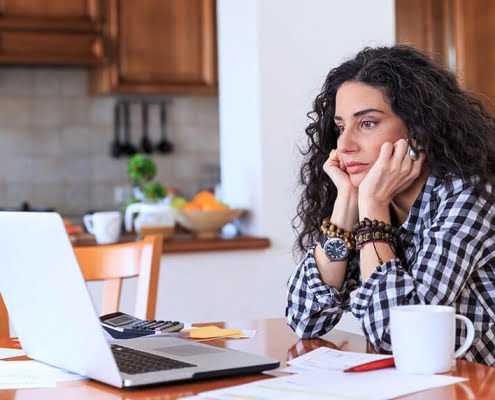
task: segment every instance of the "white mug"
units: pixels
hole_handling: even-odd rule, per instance
[[[109,211],[107,212],[96,212],[92,214],[85,215],[83,219],[88,232],[95,235],[96,242],[99,244],[108,244],[117,242],[119,239],[122,221],[121,213],[117,211]]]
[[[472,344],[474,337],[474,325],[467,317],[456,314],[454,307],[437,305],[411,305],[409,306],[401,306],[392,308],[390,314],[390,322],[392,349],[395,363],[397,369],[407,373],[426,374],[444,373],[450,370],[456,359],[464,354]],[[459,349],[455,351],[456,333],[456,322],[457,318],[465,323],[467,330],[466,339]]]

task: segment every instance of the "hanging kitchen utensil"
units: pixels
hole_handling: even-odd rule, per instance
[[[116,101],[114,108],[114,137],[110,147],[110,153],[113,158],[119,158],[122,153],[122,146],[120,141],[121,119],[121,105],[120,101]]]
[[[141,150],[145,153],[150,154],[153,150],[153,144],[149,137],[149,129],[148,108],[148,104],[145,100],[141,105],[142,111],[142,129]]]
[[[123,103],[124,125],[124,134],[123,153],[124,153],[130,156],[135,154],[137,151],[136,147],[132,144],[131,140],[130,125],[130,104],[127,100]]]
[[[167,134],[166,130],[167,128],[166,106],[165,102],[160,102],[160,140],[156,147],[159,152],[163,154],[167,154],[172,152],[174,147],[172,143],[167,139]]]

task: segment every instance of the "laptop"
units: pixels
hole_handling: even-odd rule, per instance
[[[60,215],[56,213],[0,212],[0,239],[1,253],[0,274],[0,291],[6,304],[10,318],[24,350],[30,358],[73,372],[116,387],[130,387],[258,372],[279,367],[279,361],[271,358],[194,342],[186,339],[173,337],[143,337],[131,339],[108,341],[101,326]]]

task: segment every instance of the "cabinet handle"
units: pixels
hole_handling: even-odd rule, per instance
[[[91,50],[92,54],[94,55],[97,60],[103,60],[104,54],[104,50],[102,40],[101,38],[96,38],[93,43]]]

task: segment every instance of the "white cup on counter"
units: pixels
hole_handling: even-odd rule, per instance
[[[92,214],[88,214],[83,217],[84,224],[89,233],[95,235],[96,242],[99,244],[108,244],[117,242],[119,240],[122,221],[121,213],[117,211],[109,211],[105,212],[96,212]]]
[[[455,309],[449,306],[433,305],[409,305],[392,308],[390,312],[391,338],[394,361],[398,370],[408,373],[423,374],[432,374],[448,372],[454,364],[456,359],[464,354],[472,344],[474,339],[474,329],[473,324],[467,317],[456,314]],[[456,336],[456,320],[461,320],[466,326],[466,339],[459,349],[455,350]]]

